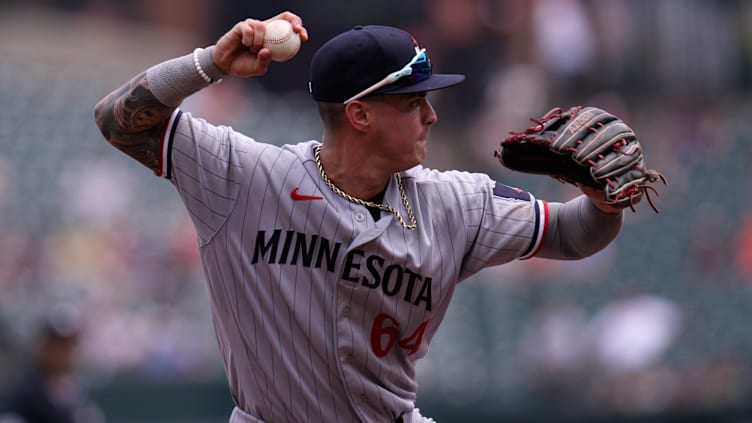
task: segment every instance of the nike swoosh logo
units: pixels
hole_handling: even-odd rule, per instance
[[[298,187],[296,187],[291,191],[290,195],[292,199],[296,201],[305,200],[319,200],[324,198],[320,196],[309,195],[299,194],[298,191]]]

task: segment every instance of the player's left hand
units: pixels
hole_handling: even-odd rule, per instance
[[[271,62],[271,53],[267,48],[263,48],[264,37],[267,23],[273,20],[283,19],[291,23],[294,31],[299,34],[301,41],[306,42],[308,38],[308,34],[299,15],[286,11],[264,21],[249,18],[237,23],[217,41],[212,52],[212,59],[216,66],[225,74],[243,77],[260,76],[266,73]]]
[[[578,188],[585,194],[596,207],[605,213],[610,214],[617,214],[621,213],[623,209],[615,207],[611,205],[604,199],[604,195],[603,191],[581,184],[577,184]]]

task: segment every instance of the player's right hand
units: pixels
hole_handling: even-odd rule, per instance
[[[291,12],[286,11],[264,21],[249,18],[237,23],[218,40],[212,52],[212,59],[217,67],[223,72],[228,75],[243,77],[259,76],[266,73],[271,62],[271,52],[263,46],[266,24],[272,20],[283,19],[291,23],[294,31],[300,35],[301,41],[308,41],[308,35],[300,17]]]

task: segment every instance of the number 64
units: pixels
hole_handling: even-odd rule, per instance
[[[399,322],[389,315],[381,313],[377,316],[374,321],[372,326],[370,339],[373,352],[379,357],[385,356],[396,344],[400,347],[407,350],[409,355],[416,353],[422,344],[424,332],[430,320],[423,321],[412,334],[402,339],[398,340],[399,334]],[[386,342],[384,343],[382,338],[386,338]]]

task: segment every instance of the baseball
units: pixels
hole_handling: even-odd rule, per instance
[[[285,20],[275,20],[270,22],[266,25],[266,29],[263,46],[271,51],[273,61],[282,62],[291,59],[299,50],[301,43],[300,37],[293,29],[291,24]]]

